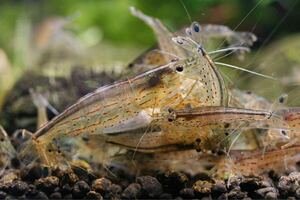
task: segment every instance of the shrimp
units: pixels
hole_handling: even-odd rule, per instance
[[[209,46],[208,42],[212,40],[212,39],[225,38],[230,47],[226,50],[232,50],[236,51],[239,50],[241,54],[248,48],[238,48],[242,46],[248,47],[252,45],[257,39],[255,35],[249,32],[237,32],[230,30],[227,26],[209,24],[201,26],[194,22],[191,26],[183,31],[180,31],[176,33],[171,33],[163,24],[160,20],[146,15],[140,11],[133,7],[131,7],[130,10],[132,14],[140,19],[146,23],[153,31],[158,41],[159,50],[147,52],[139,57],[128,65],[131,69],[136,67],[137,68],[148,68],[152,66],[163,65],[169,62],[177,57],[187,57],[191,53],[184,50],[173,44],[170,39],[176,36],[181,36],[184,32],[191,36],[193,40],[202,43],[205,47]],[[198,30],[197,34],[193,34],[194,26]]]
[[[16,151],[11,142],[9,137],[6,132],[3,128],[4,127],[0,126],[0,168],[4,168],[10,165],[11,160],[17,157],[17,155]]]
[[[130,10],[132,14],[146,23],[154,32],[158,42],[159,50],[150,51],[134,60],[129,66],[131,71],[135,68],[151,68],[154,66],[163,65],[176,58],[181,57],[187,57],[191,51],[182,48],[178,48],[171,40],[175,36],[182,36],[184,31],[177,33],[171,33],[163,24],[160,20],[146,15],[140,11],[131,6]],[[222,52],[232,50],[236,51],[237,50],[243,51],[247,47],[252,46],[257,39],[255,35],[249,32],[236,32],[229,29],[228,27],[220,25],[200,25],[194,21],[189,28],[185,29],[186,34],[191,37],[192,40],[202,44],[204,47],[207,42],[214,38],[225,38],[231,47],[214,51],[207,53]],[[249,92],[245,92],[234,88],[226,88],[229,98],[228,106],[241,107],[251,109],[265,109],[270,106],[267,100],[254,94],[249,94]],[[212,72],[221,76],[216,67],[215,70],[218,72]],[[235,43],[231,43],[230,41],[235,41]]]
[[[174,38],[174,40],[179,46],[183,46],[191,51],[192,56],[174,61],[166,65],[155,68],[125,81],[118,82],[111,85],[102,87],[80,99],[79,101],[49,122],[36,132],[33,136],[31,144],[28,148],[34,148],[40,156],[43,163],[51,164],[57,164],[56,160],[52,162],[47,154],[53,150],[47,151],[47,145],[52,143],[53,139],[83,135],[103,135],[103,141],[105,141],[107,136],[149,127],[154,122],[158,124],[162,113],[166,112],[169,107],[180,109],[189,106],[193,107],[227,105],[227,93],[223,79],[211,60],[202,47],[187,37]]]
[[[235,151],[231,151],[230,158],[226,157],[220,157],[219,161],[215,162],[215,166],[211,173],[213,173],[216,178],[224,178],[229,176],[238,174],[240,175],[247,176],[254,175],[259,176],[264,174],[272,170],[279,174],[289,170],[295,170],[296,163],[300,161],[300,146],[292,146],[285,149],[275,149],[269,150],[263,153],[259,149],[252,151],[243,151],[239,150]]]
[[[268,111],[262,110],[256,110],[228,107],[206,107],[202,108],[195,108],[191,110],[176,110],[172,111],[168,119],[172,122],[167,125],[166,129],[174,130],[178,130],[178,134],[187,135],[184,133],[193,133],[198,134],[198,138],[194,138],[194,140],[197,144],[199,150],[211,150],[215,151],[229,149],[232,143],[231,139],[239,136],[243,132],[250,129],[271,129],[276,127],[280,127],[277,129],[289,128],[284,123],[280,116]],[[278,137],[283,137],[278,132]],[[252,141],[246,141],[250,143]]]

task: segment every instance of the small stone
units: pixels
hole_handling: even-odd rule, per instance
[[[62,198],[62,194],[59,192],[55,192],[50,195],[50,199],[61,199]]]
[[[298,199],[300,199],[300,187],[296,190],[295,195],[295,197]]]
[[[255,191],[255,193],[259,195],[259,198],[265,198],[266,196],[266,194],[271,193],[275,193],[277,197],[277,190],[275,188],[271,187],[265,187],[267,188],[262,188]]]
[[[289,192],[291,193],[295,193],[296,189],[299,187],[300,183],[300,172],[293,172],[287,176],[283,176],[279,179],[278,186],[279,190],[284,194],[288,194]]]
[[[217,199],[218,200],[228,200],[228,193],[224,193],[220,195]]]
[[[277,193],[273,192],[269,192],[265,195],[265,199],[274,200],[278,199],[277,198]]]
[[[72,191],[73,197],[73,198],[77,199],[82,198],[90,191],[90,188],[88,184],[84,181],[80,181],[76,182],[74,186]]]
[[[7,195],[8,194],[3,191],[0,191],[0,199],[5,199]]]
[[[240,183],[240,187],[242,191],[253,192],[255,190],[259,189],[261,184],[261,180],[255,177],[250,177],[252,178],[246,178]]]
[[[48,176],[50,177],[41,178],[35,181],[35,186],[36,184],[37,189],[41,190],[46,193],[49,194],[51,194],[54,190],[59,184],[59,179],[57,177],[53,176]]]
[[[18,176],[16,172],[15,171],[11,171],[11,172],[6,173],[2,176],[0,181],[2,185],[3,184],[5,185],[9,184],[18,179]]]
[[[128,199],[135,199],[140,197],[142,192],[141,189],[141,185],[137,183],[133,183],[131,184],[123,191],[122,196],[123,198]]]
[[[212,187],[213,186],[211,182],[206,181],[202,181],[200,180],[196,182],[193,185],[193,189],[196,193],[203,194],[207,194],[211,193]]]
[[[228,194],[228,199],[242,199],[247,198],[247,193],[245,192],[243,192],[239,189],[232,189]]]
[[[159,199],[173,199],[172,195],[168,193],[162,193],[159,197]]]
[[[181,190],[180,190],[179,194],[181,194],[179,195],[185,199],[190,199],[195,197],[195,195],[193,189],[189,188],[185,188]]]
[[[68,194],[70,194],[72,191],[72,189],[70,185],[68,184],[66,184],[62,186],[61,191],[63,195]]]
[[[43,192],[39,191],[41,192],[36,193],[38,194],[32,199],[48,199],[47,195]]]
[[[92,189],[96,191],[97,192],[98,192],[103,195],[104,193],[109,191],[112,184],[110,180],[105,178],[101,178],[97,179],[93,182],[92,187]]]
[[[149,176],[142,176],[137,178],[137,182],[141,185],[143,191],[150,197],[155,198],[153,197],[158,197],[163,191],[162,185],[161,184],[155,177]]]
[[[10,186],[9,193],[15,196],[20,196],[24,194],[25,194],[25,193],[28,189],[29,188],[27,183],[22,181],[14,181]]]
[[[226,186],[224,182],[219,181],[215,183],[212,187],[212,195],[217,197],[221,195],[222,194],[227,192],[227,190]]]
[[[26,197],[28,197],[30,199],[35,196],[37,195],[38,191],[36,188],[36,186],[32,184],[30,184],[26,193]]]
[[[242,177],[234,175],[233,174],[230,178],[230,182],[228,179],[228,183],[230,183],[229,186],[228,190],[229,188],[229,190],[236,189],[238,187],[240,187],[240,184],[242,181],[243,180]]]
[[[272,187],[272,184],[268,181],[261,181],[261,187],[265,188],[266,187]]]
[[[27,181],[33,181],[40,178],[46,173],[44,169],[38,165],[32,165],[34,166],[27,167],[22,170],[21,171],[21,176],[22,180]]]
[[[59,177],[60,181],[61,186],[62,185],[66,184],[70,184],[71,185],[76,183],[79,179],[75,173],[74,174],[73,170],[69,169],[65,170],[59,170],[59,168],[56,172],[56,176]]]
[[[94,191],[89,191],[91,192],[88,192],[85,198],[88,199],[102,200],[104,198],[101,196],[102,195]]]
[[[72,194],[65,194],[64,196],[63,194],[63,199],[73,199]]]
[[[110,188],[110,193],[113,194],[114,197],[120,197],[122,193],[122,189],[121,186],[120,186],[116,184],[112,184]]]
[[[188,180],[187,176],[183,173],[177,172],[172,172],[168,174],[167,173],[166,177],[168,181],[168,183],[166,184],[168,184],[170,189],[179,190],[183,188],[187,182]]]
[[[183,200],[183,198],[181,197],[177,197],[173,200]]]

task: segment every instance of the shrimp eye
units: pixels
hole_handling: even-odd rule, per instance
[[[194,23],[193,27],[194,31],[198,33],[199,31],[200,33],[200,25],[198,23]]]
[[[184,70],[184,67],[181,65],[176,67],[176,71],[181,72]]]

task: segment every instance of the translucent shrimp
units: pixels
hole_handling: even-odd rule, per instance
[[[185,131],[189,133],[194,132],[199,134],[199,149],[218,150],[219,148],[226,149],[230,149],[232,144],[232,139],[236,140],[240,133],[250,129],[276,129],[278,137],[283,137],[281,134],[281,130],[290,128],[285,124],[281,116],[265,110],[256,110],[227,107],[206,107],[192,110],[174,110],[170,115],[171,127],[167,127],[171,130],[173,129],[178,130],[182,129],[181,132]],[[203,131],[203,127],[206,131]]]
[[[178,38],[175,39],[180,46],[184,46],[190,48],[192,56],[172,62],[168,64],[148,71],[125,81],[102,87],[79,100],[79,101],[49,122],[35,133],[31,145],[27,148],[35,148],[44,163],[51,164],[57,163],[56,161],[52,162],[48,155],[47,146],[55,139],[62,137],[71,137],[79,135],[101,135],[104,137],[101,141],[105,141],[106,135],[120,134],[124,132],[137,130],[149,127],[153,121],[161,119],[160,117],[161,113],[166,112],[169,107],[180,109],[189,106],[193,107],[210,106],[227,105],[227,90],[226,92],[224,81],[216,69],[213,63],[202,47],[187,37],[180,37],[188,42],[181,44],[178,43]]]
[[[300,161],[300,146],[292,146],[285,149],[275,149],[269,150],[264,153],[259,149],[252,151],[240,151],[242,150],[235,151],[231,151],[230,158],[226,157],[221,157],[218,162],[216,162],[213,173],[215,177],[219,178],[223,178],[232,175],[241,175],[246,176],[255,175],[257,176],[265,174],[272,170],[279,174],[283,173],[290,170],[295,170],[296,166],[296,163]]]
[[[0,126],[0,168],[2,168],[2,169],[10,165],[12,159],[16,158],[17,154],[14,147],[13,146],[11,142],[9,137],[6,132],[3,128],[4,127]]]
[[[158,41],[158,45],[160,50],[156,51],[150,51],[142,55],[134,61],[129,65],[131,69],[135,66],[139,66],[136,68],[148,68],[152,66],[162,65],[167,63],[175,58],[179,57],[183,58],[189,56],[190,52],[179,48],[170,41],[172,37],[180,35],[181,36],[185,34],[189,35],[193,40],[203,44],[203,45],[207,47],[209,42],[210,42],[214,39],[225,39],[230,47],[223,50],[214,51],[211,53],[218,53],[232,50],[241,53],[248,51],[247,47],[251,46],[256,41],[256,37],[254,34],[247,32],[236,32],[225,26],[219,25],[214,25],[210,24],[201,26],[194,22],[190,27],[176,33],[171,33],[163,24],[160,20],[146,15],[140,11],[133,7],[131,7],[130,10],[132,14],[145,22],[153,31]],[[196,27],[196,33],[194,30]]]

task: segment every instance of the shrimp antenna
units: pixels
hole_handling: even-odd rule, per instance
[[[234,50],[232,51],[243,50],[249,52],[250,52],[250,49],[246,47],[241,47],[243,46],[239,47],[231,47],[217,50],[209,52],[207,53],[209,54],[213,54],[223,52],[229,51]]]
[[[263,77],[268,79],[275,80],[279,80],[271,76],[262,74],[260,73],[249,70],[233,65],[220,62],[213,62],[217,65],[225,66],[231,68],[246,72],[252,74]]]
[[[157,49],[155,49],[151,51],[156,52],[168,55],[172,56],[178,59],[182,59],[180,60],[184,59],[172,53]]]

